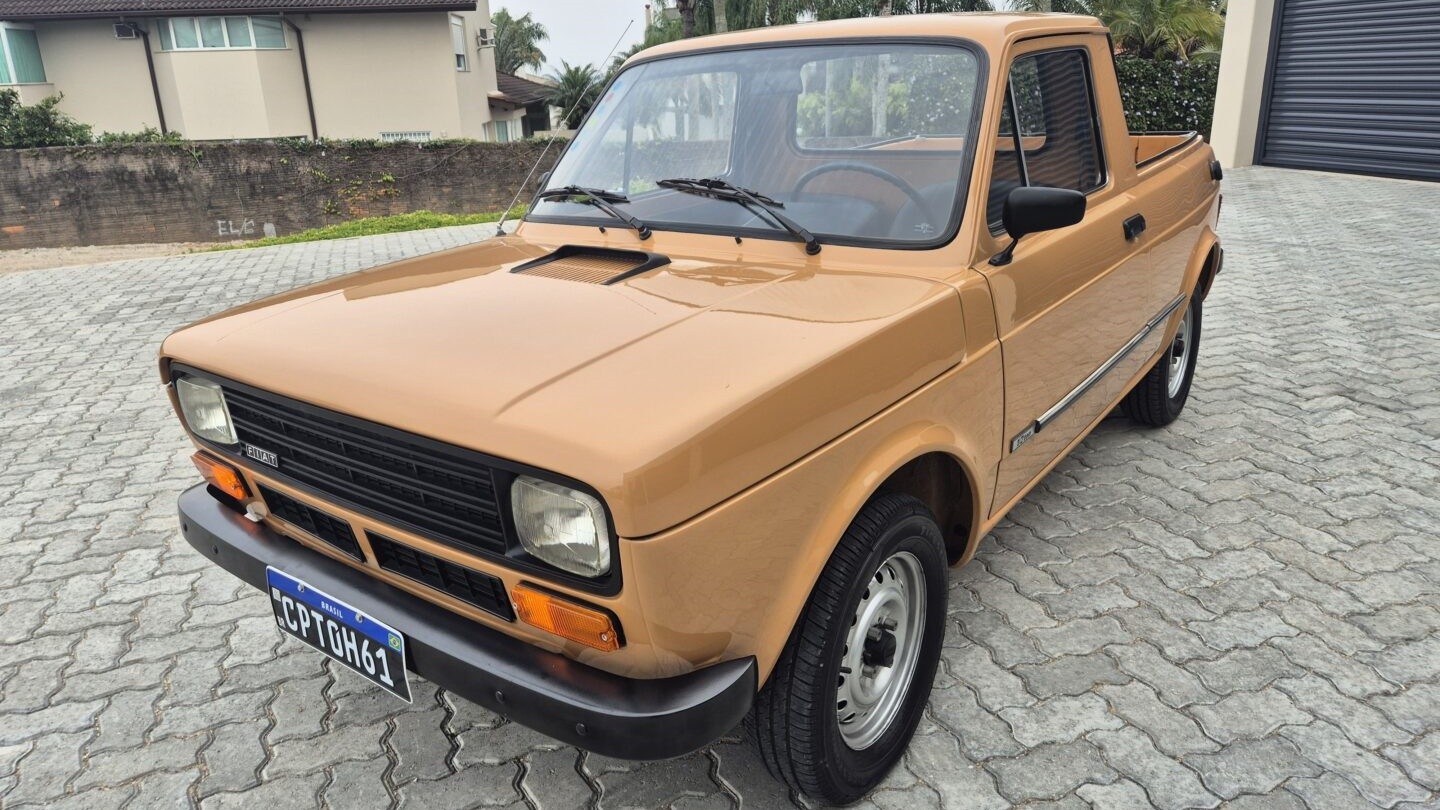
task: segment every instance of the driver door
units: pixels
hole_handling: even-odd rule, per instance
[[[1050,38],[1020,45],[1010,63],[1001,132],[995,143],[987,213],[994,252],[1009,244],[1001,220],[1005,197],[1013,188],[1024,185],[1068,188],[1087,194],[1087,210],[1082,224],[1023,238],[1010,264],[998,268],[982,262],[978,268],[989,280],[1003,350],[1005,389],[1005,433],[993,509],[1002,509],[1053,462],[1120,392],[1116,388],[1130,378],[1132,369],[1105,367],[1145,322],[1150,275],[1145,238],[1126,241],[1124,222],[1136,213],[1108,165],[1098,121],[1092,69],[1096,63],[1110,64],[1108,55],[1091,52],[1096,37]]]

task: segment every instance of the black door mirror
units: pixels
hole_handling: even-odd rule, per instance
[[[1021,237],[1034,233],[1067,227],[1082,222],[1086,210],[1087,198],[1083,193],[1068,189],[1045,187],[1020,187],[1012,190],[1005,199],[1002,222],[1008,235],[1012,238],[1011,244],[989,261],[992,265],[1001,266],[1009,263],[1016,245]]]

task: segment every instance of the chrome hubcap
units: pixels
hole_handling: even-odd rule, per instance
[[[838,681],[836,708],[842,738],[852,750],[862,750],[874,744],[892,724],[904,703],[918,660],[924,630],[926,597],[921,563],[912,553],[900,551],[887,558],[872,576],[855,612],[846,638]]]
[[[1167,381],[1168,395],[1172,400],[1179,395],[1189,363],[1191,336],[1191,325],[1190,310],[1187,308],[1168,354],[1168,374]]]

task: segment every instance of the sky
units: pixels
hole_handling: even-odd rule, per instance
[[[490,0],[491,11],[504,7],[515,17],[531,11],[536,21],[546,26],[550,35],[549,41],[541,46],[547,57],[547,64],[540,72],[546,74],[559,70],[562,58],[572,64],[593,64],[602,69],[608,64],[608,55],[629,21],[634,21],[616,53],[623,52],[643,37],[645,0]]]

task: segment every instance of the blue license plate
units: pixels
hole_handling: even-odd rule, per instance
[[[358,673],[384,690],[408,702],[411,698],[405,661],[405,639],[401,634],[379,621],[291,576],[272,567],[267,567],[267,583],[273,612],[280,629],[301,640]]]

